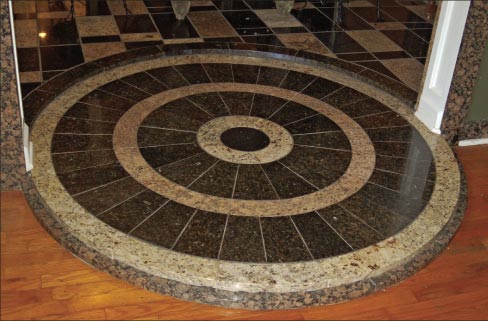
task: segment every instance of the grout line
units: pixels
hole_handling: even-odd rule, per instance
[[[66,154],[79,153],[90,152],[107,151],[111,151],[114,149],[110,148],[106,148],[108,149],[102,149],[84,150],[77,151],[61,152],[52,152],[51,155],[59,155]]]
[[[176,245],[183,234],[186,230],[192,220],[198,211],[196,208],[192,215],[183,228],[177,237],[170,249],[173,250]]]
[[[144,223],[148,220],[154,215],[168,203],[171,201],[168,198],[164,203],[150,214],[138,224],[127,233],[129,235],[135,231],[137,229]]]
[[[323,217],[316,211],[314,211],[319,217],[320,218],[337,234],[346,244],[348,246],[353,250],[355,250],[355,248],[349,244],[346,240],[331,224]]]
[[[272,188],[276,195],[279,200],[280,198],[280,197],[275,187],[271,181],[267,174],[262,166],[262,164],[259,164],[263,172]]]
[[[362,223],[366,226],[373,230],[374,231],[379,235],[384,238],[385,238],[385,236],[374,228],[372,227],[367,223],[357,216],[351,212],[346,208],[341,205],[342,204],[337,203],[336,205],[338,206],[348,214],[353,217],[360,221]]]
[[[80,119],[93,122],[97,122],[106,123],[117,124],[117,122],[109,121],[100,120],[92,119],[81,118],[69,116],[62,116],[62,118],[71,119]]]
[[[98,217],[102,215],[112,209],[126,202],[131,199],[136,197],[144,192],[149,190],[150,189],[146,188],[142,190],[141,191],[118,203],[99,213],[94,216]]]
[[[116,97],[127,100],[134,103],[135,104],[139,103],[141,101],[136,101],[129,98],[124,97],[108,91],[103,89],[102,90],[100,86],[99,88],[95,89],[98,90],[104,93],[109,94]],[[117,78],[116,80],[118,80]]]
[[[177,143],[171,144],[153,145],[145,146],[127,147],[122,149],[126,149],[135,148],[141,149],[150,148],[164,147],[169,146],[178,146],[187,145],[191,145],[195,144],[195,142],[192,142],[188,143]]]
[[[88,103],[80,101],[78,101],[74,104],[81,104],[83,105],[96,107],[109,110],[120,113],[122,115],[126,112],[124,111],[104,106]],[[82,118],[80,119],[85,119],[83,118]]]
[[[316,112],[315,114],[299,119],[288,123],[281,126],[285,127],[292,124],[302,121],[321,115],[320,113]]]
[[[200,152],[200,153],[195,154],[191,156],[178,160],[164,165],[160,166],[154,169],[157,171],[164,168],[169,166],[172,165],[176,164],[180,162],[182,162],[191,158],[204,154],[204,152]]]
[[[260,232],[262,240],[264,254],[265,262],[268,262],[267,252],[266,249],[264,236],[262,227],[261,218],[262,217],[258,217],[258,221],[260,230]]]
[[[387,111],[381,112],[370,114],[354,117],[351,118],[354,119],[358,119],[368,117],[379,115],[390,113],[393,113],[393,111],[389,110]]]
[[[172,128],[160,127],[154,126],[142,125],[139,127],[155,129],[165,130],[181,132],[194,133],[198,133],[195,131],[185,130]]]
[[[115,163],[111,162],[112,163],[107,163],[99,165],[92,166],[86,167],[81,168],[67,171],[60,172],[56,172],[57,175],[59,175],[71,173],[78,171],[80,171],[94,168],[103,167],[109,165],[115,165]]]
[[[166,84],[162,82],[150,73],[146,71],[142,72],[147,75],[164,87],[168,90],[170,89]]]
[[[150,96],[153,96],[154,94],[148,92],[143,89],[132,84],[126,81],[121,78],[119,78],[117,79],[124,83],[134,88],[135,89],[140,91]],[[131,76],[130,74],[129,76]]]
[[[226,219],[226,220],[222,237],[220,244],[218,255],[217,259],[220,259],[221,254],[223,246],[225,236],[228,223],[229,218],[229,214],[227,214]]]
[[[71,194],[71,197],[75,197],[83,194],[94,190],[100,188],[105,187],[112,184],[119,182],[126,179],[131,178],[131,176],[125,176],[125,177],[115,180],[105,184],[99,185],[90,189],[74,194]],[[122,166],[117,166],[120,167]]]
[[[341,133],[344,131],[340,130],[332,130],[330,131],[314,132],[298,134],[292,134],[292,136],[303,136],[308,135],[325,134]]]
[[[188,101],[196,107],[205,113],[212,117],[217,117],[211,113],[201,106],[186,96],[186,97],[183,98]]]
[[[231,198],[233,199],[234,197],[237,181],[238,176],[239,172],[240,164],[238,164],[237,167],[234,183],[233,187],[232,194]]]
[[[299,144],[295,144],[295,146],[298,146],[310,148],[315,148],[319,149],[332,150],[336,151],[347,152],[351,153],[352,152],[351,150],[347,150],[341,149],[332,148],[317,146],[307,145]]]
[[[188,185],[187,184],[187,188],[188,188],[202,177],[214,167],[221,161],[219,160],[216,161],[207,169],[202,173],[193,181]]]
[[[313,260],[315,259],[308,246],[303,236],[298,228],[292,218],[292,216],[288,216],[294,227],[298,233],[300,237],[308,252],[312,259]]]
[[[279,163],[291,172],[297,176],[310,185],[318,190],[320,189],[320,188],[316,186],[316,185],[312,183],[304,177],[298,173],[296,172],[292,169],[284,164],[280,161],[277,162]]]
[[[112,134],[98,133],[100,134],[94,133],[80,133],[62,132],[58,132],[53,134],[60,135],[67,135],[84,136],[112,136]]]

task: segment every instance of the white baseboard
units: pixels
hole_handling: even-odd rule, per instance
[[[477,145],[488,144],[488,138],[481,138],[479,139],[475,139],[463,140],[459,142],[459,146],[470,146]]]

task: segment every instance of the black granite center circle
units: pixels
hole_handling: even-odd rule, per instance
[[[241,151],[257,151],[265,148],[270,144],[270,140],[268,136],[263,132],[259,130],[253,128],[245,127],[234,127],[236,128],[231,128],[225,131],[221,134],[221,140],[223,144],[230,148]]]

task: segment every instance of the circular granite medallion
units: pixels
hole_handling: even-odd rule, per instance
[[[36,149],[32,181],[47,210],[38,211],[41,222],[77,255],[110,273],[153,290],[191,300],[227,306],[257,309],[285,308],[338,302],[369,293],[405,278],[426,263],[444,245],[455,229],[461,178],[455,158],[445,141],[431,133],[416,119],[410,107],[416,95],[399,83],[359,66],[322,56],[270,47],[247,47],[240,45],[205,44],[201,45],[145,48],[83,65],[54,78],[27,97],[25,104],[32,127],[32,140]]]

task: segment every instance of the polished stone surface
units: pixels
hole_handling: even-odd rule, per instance
[[[80,242],[124,265],[147,274],[143,279],[155,290],[190,299],[229,306],[251,308],[286,308],[342,301],[372,292],[371,285],[410,262],[440,235],[456,209],[461,179],[455,158],[445,142],[428,131],[414,116],[403,85],[378,74],[360,73],[361,78],[349,76],[357,67],[335,59],[322,63],[299,51],[291,55],[276,52],[278,48],[230,44],[231,50],[210,44],[168,46],[145,49],[96,61],[99,69],[84,68],[85,75],[61,92],[48,82],[44,88],[58,92],[55,100],[50,91],[35,91],[31,110],[32,138],[38,148],[32,178],[37,190],[56,216]],[[60,80],[71,75],[66,73],[52,79],[65,86]],[[397,281],[405,278],[407,274],[397,273]],[[161,279],[176,285],[161,286]],[[204,298],[211,294],[217,297],[217,301]]]

